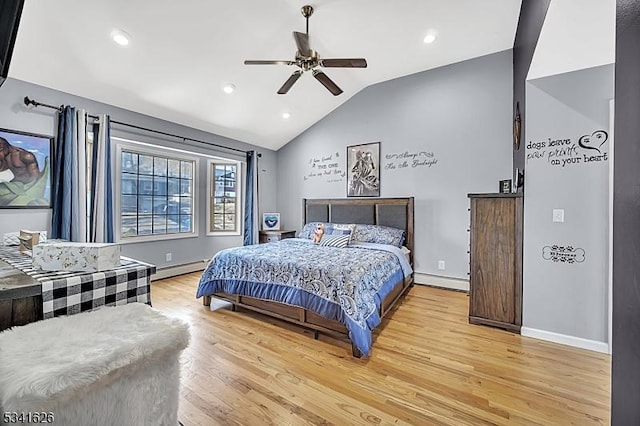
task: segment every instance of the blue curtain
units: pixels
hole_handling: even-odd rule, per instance
[[[58,116],[58,135],[56,147],[56,161],[54,165],[53,192],[52,205],[53,209],[52,214],[52,223],[51,238],[58,238],[67,240],[71,240],[72,198],[72,182],[74,158],[73,157],[73,148],[77,131],[77,120],[75,108],[67,106]]]
[[[245,196],[244,230],[244,245],[251,245],[257,243],[257,225],[256,221],[257,201],[257,155],[255,151],[248,151],[246,157],[247,171],[246,175]]]
[[[102,113],[94,124],[93,131],[94,137],[92,159],[91,194],[90,233],[90,241],[110,243],[114,242],[113,215],[113,195],[111,166],[110,117]]]
[[[113,242],[113,215],[111,165],[111,153],[109,129],[109,118],[102,115],[94,126],[94,140],[92,156],[92,175],[90,181],[91,197],[89,211],[87,213],[87,169],[86,114],[84,110],[80,110],[67,106],[58,116],[58,134],[55,157],[52,204],[53,208],[51,238],[82,242]],[[87,215],[89,220],[87,225]]]

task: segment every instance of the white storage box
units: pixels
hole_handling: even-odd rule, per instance
[[[121,252],[119,244],[99,243],[59,242],[47,242],[33,247],[32,252],[32,262],[34,268],[49,271],[70,271],[97,272],[116,268],[120,267],[120,256]]]

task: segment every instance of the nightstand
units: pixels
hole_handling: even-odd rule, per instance
[[[265,243],[279,241],[283,239],[290,238],[295,238],[295,231],[277,230],[260,230],[259,233],[259,243]]]

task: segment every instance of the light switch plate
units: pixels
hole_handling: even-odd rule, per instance
[[[553,222],[564,222],[564,209],[553,209]]]

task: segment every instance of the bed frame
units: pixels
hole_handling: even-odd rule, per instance
[[[337,199],[303,199],[303,224],[313,222],[354,223],[384,225],[406,230],[405,246],[410,250],[410,262],[413,266],[414,240],[414,197],[407,198],[359,198]],[[268,301],[245,296],[222,293],[216,293],[215,297],[223,299],[232,303],[232,310],[241,307],[266,315],[311,329],[316,340],[319,332],[348,339],[348,331],[345,326],[337,321],[327,319],[309,310],[272,301]],[[392,292],[386,296],[381,305],[379,314],[382,319],[409,290],[413,285],[413,274],[399,285],[395,286]],[[362,354],[352,342],[353,357],[361,358]],[[209,306],[212,296],[204,296],[203,301],[204,305]]]

